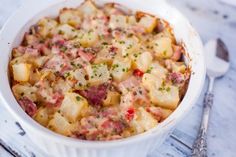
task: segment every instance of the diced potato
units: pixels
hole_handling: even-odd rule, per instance
[[[132,54],[132,53],[136,51],[140,48],[139,39],[137,37],[133,36],[131,37],[125,37],[118,39],[113,39],[112,43],[113,43],[114,46],[118,48],[121,53],[123,57],[127,57]]]
[[[129,76],[131,72],[130,73],[131,65],[131,61],[127,58],[125,59],[115,59],[113,62],[111,69],[111,73],[114,80],[119,82],[124,80]]]
[[[161,110],[162,114],[162,118],[163,120],[169,117],[169,115],[174,111],[172,110],[162,108]]]
[[[146,72],[143,76],[142,81],[142,85],[148,90],[152,90],[160,87],[162,83],[162,79],[160,78],[155,76],[155,75],[147,73]]]
[[[38,42],[40,40],[37,36],[30,34],[25,34],[24,38],[24,42],[28,45],[33,45],[33,44]],[[17,51],[15,48],[16,51],[14,52],[18,52]],[[15,56],[14,54],[12,55]],[[15,53],[16,54],[18,53]]]
[[[10,64],[11,66],[15,64],[24,63],[27,61],[27,57],[24,55],[22,56],[20,56],[15,58],[10,61]]]
[[[93,64],[95,65],[90,65],[86,67],[86,70],[89,77],[89,80],[88,80],[91,85],[98,85],[104,83],[106,83],[110,78],[110,74],[108,68],[106,64]]]
[[[112,15],[110,16],[110,20],[109,27],[112,29],[121,28],[125,29],[127,26],[127,19],[128,21],[127,16],[123,15]]]
[[[13,48],[12,52],[12,56],[13,58],[11,59],[15,58],[14,59],[22,56],[23,52],[25,51],[25,47],[21,46],[17,46],[19,47]],[[11,61],[12,61],[12,60],[11,60]]]
[[[156,119],[142,107],[139,107],[137,112],[137,116],[135,116],[135,117],[131,123],[135,129],[137,133],[140,133],[151,129],[155,127],[158,123]]]
[[[186,70],[186,65],[182,62],[175,62],[175,64],[173,64],[173,69],[171,69],[175,72],[177,72],[184,73]]]
[[[35,115],[34,114],[34,119],[42,125],[45,126],[47,126],[50,119],[51,114],[49,113],[49,109],[45,107],[40,107],[37,111]]]
[[[151,102],[158,106],[168,109],[176,109],[178,105],[180,99],[179,95],[179,91],[178,87],[173,86],[169,85],[165,85],[165,86],[158,87],[160,88],[150,90],[149,94]]]
[[[79,42],[83,47],[87,47],[92,46],[99,40],[99,36],[98,36],[97,32],[94,31],[94,30],[91,30],[87,31],[80,31],[78,35],[77,33],[77,37],[73,40]]]
[[[78,9],[84,16],[91,16],[95,15],[98,11],[98,10],[94,3],[90,0],[86,0]]]
[[[67,24],[61,24],[63,25],[59,25],[55,30],[55,34],[59,34],[63,36],[63,37],[67,39],[71,39],[75,37],[76,37],[76,36],[78,33],[73,27]]]
[[[139,55],[137,57],[134,61],[135,68],[136,68],[144,72],[146,72],[148,69],[153,59],[152,54],[149,52],[144,52]]]
[[[157,60],[156,62],[152,63],[149,67],[147,72],[152,74],[156,76],[157,77],[162,78],[160,79],[165,79],[168,72],[168,70],[161,65],[160,64]]]
[[[53,115],[53,117],[49,122],[47,126],[49,129],[60,134],[67,136],[71,135],[71,125],[67,120],[67,119],[57,112]]]
[[[133,25],[137,24],[137,21],[135,16],[128,16],[128,23],[129,25]]]
[[[175,38],[173,34],[172,33],[172,29],[169,27],[166,28],[161,32],[156,35],[156,38],[160,38],[165,37],[170,38],[173,43],[175,40]]]
[[[61,91],[63,93],[70,92],[72,89],[72,85],[69,83],[70,82],[61,78],[59,80],[58,78],[55,84],[54,89],[57,91]]]
[[[78,119],[81,115],[84,109],[87,108],[88,104],[87,100],[78,94],[74,93],[66,93],[63,101],[62,102],[60,109],[61,114],[70,122],[74,122],[78,120]]]
[[[48,56],[41,56],[39,57],[38,57],[33,60],[32,61],[34,65],[34,66],[38,67],[42,67],[46,62],[47,61],[51,58]]]
[[[163,38],[154,39],[156,40],[152,41],[153,50],[155,51],[155,55],[157,58],[161,58],[164,59],[172,57],[173,54],[172,43],[171,39],[167,37],[161,37]]]
[[[107,94],[107,96],[105,100],[104,99],[103,103],[104,106],[117,105],[119,102],[120,98],[120,94],[117,92],[113,91],[109,91]]]
[[[29,84],[23,84],[25,85],[19,84],[17,84],[13,86],[12,89],[13,92],[15,96],[18,100],[24,96],[29,98],[30,100],[35,101],[37,100],[37,96],[36,95],[37,88],[32,86]]]
[[[69,75],[67,77],[68,80],[76,80],[77,82],[75,86],[75,89],[79,90],[84,89],[87,85],[87,80],[85,79],[86,73],[84,69],[79,69],[72,71],[65,75]]]
[[[151,33],[153,31],[157,24],[157,19],[156,18],[149,15],[144,15],[146,16],[143,16],[140,20],[138,24],[143,27],[144,27],[147,33]]]
[[[29,80],[30,76],[31,64],[23,63],[18,63],[20,64],[16,64],[12,65],[13,74],[14,80],[18,81],[19,82],[27,82]]]
[[[29,83],[33,85],[34,84],[36,84],[39,80],[40,82],[41,76],[41,75],[38,71],[32,72],[34,71],[31,71],[30,76]]]
[[[104,45],[102,49],[97,53],[97,57],[95,58],[94,63],[97,64],[104,63],[110,65],[112,64],[113,60],[118,54],[111,52],[112,46],[110,45]]]
[[[169,67],[167,68],[170,68],[173,72],[177,72],[184,73],[186,70],[186,66],[184,62],[175,62],[171,60],[166,61],[169,63],[167,63]]]
[[[81,19],[80,15],[78,11],[73,9],[64,9],[60,11],[59,20],[61,24],[68,24],[75,27],[81,24]]]
[[[46,37],[52,35],[53,32],[56,28],[58,24],[56,20],[51,19],[47,18],[45,18],[41,19],[38,23],[39,29],[39,33],[42,37]]]

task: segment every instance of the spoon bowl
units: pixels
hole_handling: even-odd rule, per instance
[[[219,77],[224,75],[228,70],[230,66],[229,59],[229,55],[228,50],[224,43],[221,39],[215,39],[217,40],[212,40],[207,43],[204,48],[205,56],[206,59],[207,75],[211,77]]]

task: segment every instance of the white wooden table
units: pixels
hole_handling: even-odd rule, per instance
[[[196,1],[192,0],[167,0],[174,5],[187,16],[194,26],[199,32],[204,42],[212,38],[220,37],[225,41],[230,51],[232,64],[230,70],[225,77],[216,82],[215,91],[215,100],[209,129],[208,140],[209,157],[235,157],[236,151],[236,103],[236,43],[236,8],[224,4],[216,0],[200,0]],[[154,152],[150,153],[149,157],[186,157],[190,155],[193,141],[196,136],[201,118],[202,102],[204,91],[203,91],[202,95],[192,111],[187,116],[184,121],[179,124],[177,128],[161,147],[156,149]],[[18,152],[19,156],[24,157],[48,157],[32,144],[30,140],[21,128],[19,124],[0,103],[0,137],[5,143]],[[18,0],[0,0],[0,28],[9,16],[20,6],[21,2]],[[0,157],[12,157],[1,146],[0,148]],[[176,137],[186,144],[184,145],[174,139]],[[2,52],[0,52],[0,58]]]

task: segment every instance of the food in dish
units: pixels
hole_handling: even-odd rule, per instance
[[[71,137],[87,140],[112,140],[124,138],[145,132],[156,126],[168,117],[178,106],[186,91],[190,74],[187,65],[182,61],[182,57],[185,51],[182,45],[177,43],[172,33],[172,29],[166,21],[152,15],[142,12],[131,13],[123,11],[122,7],[112,3],[106,4],[101,7],[96,6],[92,1],[85,1],[82,5],[76,8],[65,8],[61,10],[57,18],[50,18],[46,17],[42,19],[27,32],[21,45],[13,49],[9,68],[11,76],[11,84],[12,90],[18,102],[24,111],[42,125],[60,134]]]

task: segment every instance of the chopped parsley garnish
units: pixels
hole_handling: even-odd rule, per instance
[[[150,67],[146,72],[147,73],[151,73],[151,72],[153,68],[154,67]]]
[[[80,96],[76,96],[76,100],[79,101],[81,100],[81,97]]]
[[[121,40],[123,41],[119,41],[120,44],[125,44],[125,41]]]

